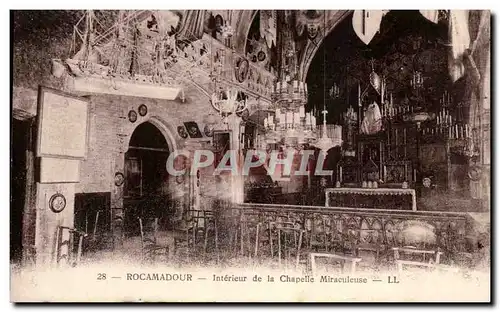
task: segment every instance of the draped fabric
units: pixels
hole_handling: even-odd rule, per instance
[[[361,126],[361,132],[364,134],[373,134],[377,133],[381,130],[382,126],[382,119],[380,109],[377,103],[373,102],[373,103],[369,105],[365,113]]]
[[[273,44],[276,46],[276,12],[273,10],[260,10],[260,37],[265,38],[268,48],[272,49],[271,48]]]
[[[180,29],[178,33],[181,40],[194,41],[203,38],[204,28],[204,23],[205,15],[203,10],[186,10],[183,15],[181,19],[181,25]]]
[[[469,31],[469,25],[468,21],[469,15],[469,10],[450,10],[449,17],[449,36],[451,43],[451,49],[449,53],[449,71],[452,81],[455,82],[463,76],[465,72],[465,67],[463,61],[464,54],[467,49],[469,49],[471,41]]]
[[[353,15],[352,22],[354,30],[357,36],[367,45],[368,45],[380,29],[380,25],[383,17],[389,10],[356,10]]]
[[[428,20],[432,22],[437,24],[438,23],[439,11],[437,10],[420,10],[420,13]]]

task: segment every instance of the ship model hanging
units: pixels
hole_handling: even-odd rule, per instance
[[[56,59],[52,60],[52,74],[57,77],[61,77],[66,70],[68,74],[67,88],[75,91],[124,95],[173,100],[179,98],[184,102],[184,92],[182,86],[182,75],[169,75],[177,64],[177,47],[175,35],[170,31],[174,28],[171,23],[165,21],[161,23],[154,15],[147,11],[119,11],[117,20],[112,26],[107,28],[103,27],[103,22],[96,18],[96,13],[89,9],[74,27],[72,50],[72,57],[64,60]],[[80,46],[76,52],[78,42]]]

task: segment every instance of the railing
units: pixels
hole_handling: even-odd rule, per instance
[[[453,260],[456,255],[461,252],[469,252],[466,239],[466,235],[469,228],[469,220],[466,213],[444,212],[434,212],[374,209],[287,205],[259,204],[244,203],[240,204],[226,205],[220,208],[225,210],[222,214],[226,220],[225,224],[235,224],[233,220],[244,215],[247,219],[252,218],[259,222],[270,222],[280,220],[291,220],[302,227],[309,235],[317,229],[321,223],[326,226],[333,240],[354,242],[354,244],[377,244],[389,247],[394,247],[411,245],[419,248],[436,249],[442,251],[446,262]],[[405,233],[413,228],[419,228],[413,233]],[[414,237],[410,242],[408,235]],[[229,227],[225,230],[233,230]]]

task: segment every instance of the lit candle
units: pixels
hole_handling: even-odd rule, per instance
[[[361,100],[361,87],[359,82],[358,85],[358,104],[361,108],[362,105]]]
[[[299,114],[300,118],[304,118],[305,116],[305,108],[304,106],[300,106],[299,109]]]
[[[288,124],[292,124],[294,120],[293,119],[293,113],[291,112],[286,112],[286,123]]]
[[[384,93],[385,85],[385,79],[386,78],[382,77],[381,90],[381,103],[384,103],[384,99],[385,91]]]
[[[293,114],[294,118],[294,124],[299,125],[300,123],[300,113],[295,113]]]
[[[458,124],[456,124],[455,127],[455,138],[458,139],[459,137],[459,131]]]

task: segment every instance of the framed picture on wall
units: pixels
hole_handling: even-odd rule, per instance
[[[231,147],[231,137],[232,135],[231,131],[227,131],[215,130],[213,133],[213,145],[215,158],[214,161],[214,165],[215,169],[218,166],[224,155]]]
[[[193,121],[188,121],[190,122],[184,122],[184,124],[186,128],[190,138],[202,138],[203,136],[199,128],[197,123]]]
[[[40,86],[38,94],[38,112],[37,117],[38,127],[38,131],[36,151],[37,157],[55,157],[75,159],[85,159],[87,154],[89,123],[89,100],[85,98],[76,96],[54,89]]]

